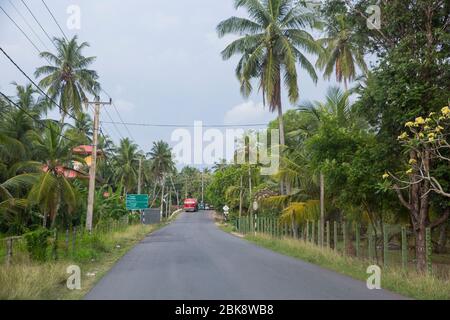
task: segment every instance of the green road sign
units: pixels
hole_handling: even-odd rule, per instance
[[[126,206],[127,210],[140,210],[147,209],[148,207],[148,195],[146,194],[127,194],[126,197]]]

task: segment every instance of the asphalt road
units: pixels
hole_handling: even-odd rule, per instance
[[[86,296],[85,299],[180,299],[184,300],[209,299],[342,299],[401,299],[401,296],[382,290],[368,290],[365,283],[300,260],[285,256],[260,247],[222,231],[215,226],[211,212],[203,212],[194,213],[183,213],[172,223],[147,237],[124,256],[99,282]]]

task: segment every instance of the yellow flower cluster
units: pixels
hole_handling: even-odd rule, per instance
[[[449,115],[450,117],[450,110],[449,106],[446,106],[442,108],[441,111],[443,115],[448,117]]]
[[[408,134],[405,132],[403,132],[399,137],[398,135],[398,140],[406,140],[404,139],[408,138]]]

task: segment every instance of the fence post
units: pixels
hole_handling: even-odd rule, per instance
[[[383,224],[383,264],[385,268],[387,267],[388,263],[388,230],[386,224]]]
[[[326,238],[327,248],[330,248],[330,221],[327,221],[326,224]]]
[[[359,257],[360,253],[360,227],[359,223],[356,223],[355,225],[356,229],[355,231],[356,243],[356,256]]]
[[[66,229],[65,238],[65,254],[67,255],[69,251],[69,228]]]
[[[431,257],[432,251],[431,230],[431,228],[427,227],[429,228],[426,228],[426,255],[427,271],[428,275],[431,275],[432,273],[432,261]]]
[[[342,225],[343,239],[343,255],[346,255],[346,244],[347,240],[346,233],[346,221],[344,221]]]
[[[373,261],[374,256],[373,247],[373,227],[371,226],[369,226],[367,231],[368,235],[368,252],[369,260],[372,261]]]
[[[402,242],[401,246],[402,254],[402,267],[403,271],[406,271],[407,269],[408,254],[407,243],[407,238],[406,227],[404,226],[402,226],[401,231],[401,238]]]
[[[55,227],[54,232],[53,246],[52,251],[53,259],[55,260],[59,259],[58,258],[57,252],[58,232],[56,228]]]
[[[333,225],[334,231],[333,229],[334,235],[333,233],[334,241],[334,250],[338,251],[337,250],[338,240],[338,234],[337,221],[334,221]]]
[[[309,220],[307,220],[306,223],[306,242],[309,242],[310,240],[310,235],[309,224]]]
[[[323,246],[323,239],[321,239],[322,235],[321,224],[319,219],[317,222],[317,245],[319,246]]]
[[[315,220],[313,220],[312,223],[312,243],[315,244]]]
[[[77,227],[75,225],[72,230],[72,251],[74,254],[76,245]]]
[[[9,266],[12,264],[13,250],[13,240],[12,238],[8,238],[6,241],[7,248],[6,265]]]

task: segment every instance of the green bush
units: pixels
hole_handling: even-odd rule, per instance
[[[37,229],[24,235],[26,242],[27,250],[33,260],[40,261],[46,261],[47,252],[48,244],[49,246],[48,237],[52,234],[49,230],[42,228]]]

